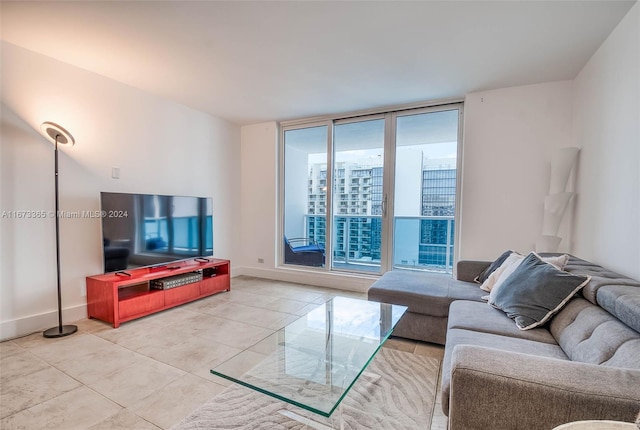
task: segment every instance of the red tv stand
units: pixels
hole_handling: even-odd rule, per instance
[[[147,267],[136,269],[126,270],[131,276],[110,273],[86,277],[88,312],[89,318],[95,318],[112,324],[115,329],[122,323],[224,291],[230,291],[230,260],[208,258],[206,262],[193,259],[173,262],[161,267]],[[150,288],[150,281],[164,278],[180,274],[202,271],[205,269],[212,269],[206,271],[208,276],[203,276],[202,280],[170,289],[158,290]]]

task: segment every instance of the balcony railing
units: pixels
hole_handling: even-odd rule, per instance
[[[395,217],[394,222],[393,267],[400,269],[424,270],[451,273],[453,268],[454,228],[454,218],[449,216],[416,216],[414,217]],[[381,262],[382,216],[350,215],[339,214],[334,216],[333,221],[334,238],[333,265],[356,270],[371,271],[379,271]],[[310,226],[324,225],[326,216],[309,214],[304,217],[309,237],[326,246],[326,238],[324,229],[313,234]]]

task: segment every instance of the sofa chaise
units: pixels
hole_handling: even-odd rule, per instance
[[[444,274],[389,271],[374,283],[368,291],[369,300],[406,305],[409,309],[394,331],[394,336],[446,345],[442,373],[442,409],[449,419],[450,430],[513,429],[548,430],[567,422],[592,419],[633,422],[640,409],[640,282],[614,273],[600,266],[569,255],[564,271],[576,276],[589,276],[588,282],[543,325],[526,330],[520,329],[506,313],[487,304],[482,298],[487,294],[473,280],[492,263],[475,261],[460,261],[456,267],[456,280]]]

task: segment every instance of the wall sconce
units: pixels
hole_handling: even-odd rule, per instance
[[[44,122],[41,126],[41,131],[55,144],[54,148],[55,178],[55,215],[56,237],[56,257],[57,279],[58,317],[58,326],[49,329],[43,332],[44,338],[56,338],[71,335],[77,331],[77,326],[73,325],[62,325],[62,307],[60,267],[60,249],[59,226],[59,219],[58,215],[59,209],[59,194],[58,171],[58,145],[73,146],[75,141],[71,134],[64,128],[52,122]]]

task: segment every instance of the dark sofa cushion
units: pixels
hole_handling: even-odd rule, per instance
[[[447,318],[450,304],[455,300],[468,300],[481,301],[481,297],[486,294],[476,284],[455,280],[448,274],[394,270],[386,273],[372,285],[368,292],[368,300],[402,305],[407,306],[409,312]]]

